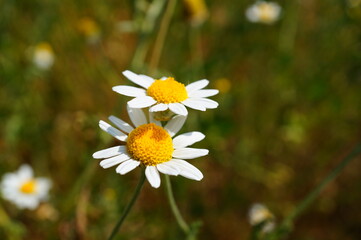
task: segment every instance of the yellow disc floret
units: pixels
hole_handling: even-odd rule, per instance
[[[155,99],[157,102],[166,104],[173,103],[181,102],[187,99],[188,97],[187,91],[183,83],[178,82],[171,77],[170,77],[164,80],[155,80],[152,84],[147,90],[147,94]]]
[[[173,151],[174,151],[172,139],[168,132],[164,129],[162,127],[158,126],[153,123],[150,123],[139,126],[131,132],[129,134],[127,141],[127,151],[131,154],[132,158],[141,162],[147,166],[154,166],[161,163],[171,160]]]
[[[30,179],[32,180],[27,181],[21,185],[20,190],[23,193],[27,194],[31,194],[35,192],[36,188],[36,181],[34,179]]]
[[[270,23],[274,21],[276,16],[275,11],[276,11],[274,7],[268,3],[262,3],[260,4],[259,5],[259,17],[261,22]]]

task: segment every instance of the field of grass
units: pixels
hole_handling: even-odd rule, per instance
[[[207,138],[193,146],[209,149],[209,155],[188,161],[202,171],[204,178],[199,182],[180,177],[171,177],[175,200],[186,222],[194,226],[200,223],[196,239],[219,240],[251,239],[334,240],[361,240],[361,213],[358,209],[361,201],[361,158],[356,155],[315,197],[288,225],[284,221],[304,200],[345,158],[361,141],[361,0],[300,1],[277,0],[282,9],[280,18],[271,25],[247,21],[245,11],[254,1],[216,0],[124,0],[118,1],[72,0],[38,0],[28,1],[2,0],[0,8],[0,166],[0,176],[17,170],[21,164],[27,163],[34,169],[35,175],[49,178],[52,182],[49,198],[34,210],[21,210],[2,197],[0,201],[0,239],[18,240],[23,239],[82,239],[90,240],[107,239],[130,199],[138,181],[141,171],[137,169],[123,176],[116,173],[114,168],[102,169],[92,155],[96,151],[117,145],[118,141],[99,129],[98,122],[112,115],[129,121],[125,105],[131,98],[115,93],[111,87],[118,85],[134,85],[121,74],[126,69],[156,78],[171,76],[184,85],[204,78],[210,81],[208,88],[219,89],[219,94],[211,98],[219,103],[219,107],[202,112],[190,109],[188,119],[180,132],[201,131]],[[173,215],[167,199],[163,178],[159,189],[153,188],[146,182],[137,201],[125,221],[116,239],[149,240],[153,239],[182,240],[186,238]],[[254,203],[264,203],[274,216],[276,227],[273,235],[253,234],[247,213]],[[40,43],[53,57],[53,63],[42,67],[33,59]]]

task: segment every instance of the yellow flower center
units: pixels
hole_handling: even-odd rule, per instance
[[[20,187],[20,191],[23,193],[27,194],[31,194],[35,192],[36,188],[36,181],[33,179],[30,180],[26,182]]]
[[[53,49],[52,49],[51,45],[45,42],[42,42],[37,45],[36,46],[36,51],[39,51],[48,52],[52,54],[53,53]]]
[[[127,141],[127,151],[131,154],[132,158],[141,162],[147,166],[153,166],[171,160],[173,151],[174,151],[172,139],[166,130],[161,127],[154,124],[154,123],[150,123],[139,126],[131,132],[129,134]]]
[[[274,7],[273,7],[267,3],[261,3],[259,7],[260,16],[259,16],[261,21],[268,23],[273,21],[275,17],[275,11]]]
[[[180,102],[186,100],[188,97],[187,91],[184,85],[184,84],[178,82],[171,77],[170,77],[165,80],[155,80],[152,84],[147,90],[147,94],[155,99],[157,102],[166,104]]]

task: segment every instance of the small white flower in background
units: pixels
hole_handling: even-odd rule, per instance
[[[1,190],[3,198],[12,202],[19,208],[22,209],[26,208],[29,209],[33,209],[37,208],[40,202],[46,200],[48,196],[48,192],[51,186],[50,180],[46,178],[34,178],[32,169],[29,165],[23,164],[25,165],[21,165],[18,171],[12,173],[8,173],[3,176],[1,184]]]
[[[264,223],[264,226],[263,226],[261,231],[265,233],[271,232],[274,229],[275,225],[274,217],[267,207],[262,204],[258,203],[254,203],[251,207],[249,211],[249,221],[252,226],[255,226],[259,224]]]
[[[246,11],[246,16],[248,20],[252,22],[256,22],[268,24],[272,24],[273,23],[279,19],[281,13],[281,9],[280,5],[274,2],[258,1],[257,2],[250,6]]]
[[[122,120],[113,116],[108,119],[122,131],[120,131],[103,121],[99,121],[99,125],[101,129],[110,134],[119,140],[126,143],[126,145],[117,146],[99,151],[93,154],[93,158],[98,159],[105,159],[100,162],[100,166],[104,168],[109,168],[117,165],[116,172],[123,175],[133,170],[141,164],[145,166],[145,173],[148,180],[152,187],[159,188],[161,181],[159,172],[166,174],[175,176],[180,175],[187,178],[199,181],[203,178],[203,174],[195,167],[183,159],[191,159],[207,155],[208,149],[187,148],[192,144],[201,141],[205,136],[199,132],[190,132],[179,135],[173,139],[173,137],[182,127],[187,117],[179,115],[172,118],[163,128],[160,122],[155,120],[150,112],[148,121],[142,109],[131,108],[128,106],[128,114],[135,128]]]
[[[54,63],[55,57],[53,50],[50,44],[45,42],[42,42],[35,46],[33,54],[33,61],[35,65],[39,68],[43,70],[48,70],[53,64]]]
[[[208,97],[218,94],[218,90],[212,89],[202,89],[209,84],[209,81],[205,79],[197,81],[186,86],[170,77],[164,77],[160,79],[154,79],[148,76],[143,75],[139,75],[127,70],[122,73],[130,80],[143,88],[121,85],[113,87],[113,90],[118,93],[135,98],[129,101],[128,104],[131,108],[143,108],[150,107],[149,112],[159,112],[169,110],[177,114],[185,116],[189,113],[188,112],[185,106],[194,109],[204,111],[207,109],[213,109],[218,107],[218,103],[207,98]]]

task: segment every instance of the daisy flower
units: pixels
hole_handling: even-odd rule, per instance
[[[1,184],[2,197],[14,203],[18,208],[23,209],[25,208],[30,209],[34,209],[38,206],[41,201],[46,200],[48,196],[48,192],[51,186],[50,180],[46,178],[34,178],[32,169],[29,165],[23,164],[25,165],[21,165],[18,171],[13,173],[8,173],[4,175]]]
[[[246,16],[250,22],[258,22],[267,24],[271,24],[275,22],[279,19],[281,12],[281,7],[276,3],[275,2],[257,1],[257,2],[250,6],[246,11]]]
[[[192,144],[202,140],[205,136],[199,132],[190,132],[179,135],[173,138],[183,125],[185,121],[186,117],[179,115],[172,118],[163,128],[160,122],[155,120],[150,112],[148,122],[142,109],[136,109],[128,107],[128,113],[134,127],[120,119],[114,116],[110,116],[109,120],[121,130],[115,128],[103,121],[99,121],[100,128],[113,136],[117,139],[125,143],[125,145],[117,146],[102,150],[94,153],[92,158],[99,159],[105,159],[100,162],[100,166],[104,168],[109,168],[117,165],[116,172],[123,175],[131,171],[140,165],[145,166],[145,171],[146,177],[153,188],[159,188],[161,181],[159,172],[166,174],[175,176],[180,175],[187,178],[199,181],[203,178],[203,174],[195,167],[183,159],[191,159],[207,155],[208,149],[187,148]]]
[[[44,70],[48,70],[53,64],[55,60],[55,56],[52,48],[50,44],[46,42],[43,42],[36,45],[33,54],[33,63],[40,69]]]
[[[164,77],[160,79],[154,79],[148,76],[143,75],[139,75],[127,70],[123,72],[123,75],[136,84],[143,88],[121,85],[113,87],[113,91],[127,96],[136,97],[128,102],[128,104],[131,108],[141,108],[150,107],[149,112],[159,112],[169,110],[177,114],[185,116],[189,113],[188,112],[185,106],[194,109],[204,111],[207,109],[212,109],[217,108],[218,103],[207,98],[208,97],[216,95],[219,90],[211,89],[202,89],[209,84],[209,81],[205,79],[197,81],[186,86],[171,77]]]
[[[275,225],[274,217],[267,207],[262,204],[258,203],[256,203],[251,206],[249,213],[249,221],[252,226],[255,226],[264,223],[263,227],[262,227],[261,231],[265,233],[271,232],[274,229]]]

